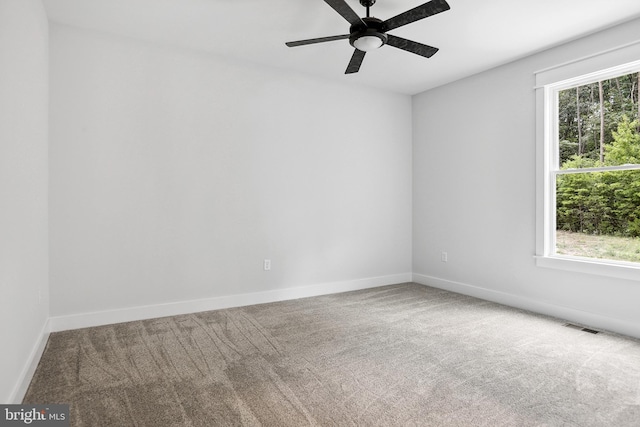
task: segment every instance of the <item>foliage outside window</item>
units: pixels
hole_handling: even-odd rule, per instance
[[[555,184],[555,232],[553,249],[555,255],[603,259],[624,262],[640,263],[640,106],[639,97],[640,75],[637,71],[623,75],[605,76],[591,76],[592,81],[583,81],[557,85],[552,91],[557,121],[553,125],[558,138],[551,144],[552,164],[551,168],[552,180]]]

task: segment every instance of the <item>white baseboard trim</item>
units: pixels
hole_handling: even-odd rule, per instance
[[[474,297],[522,309],[563,319],[597,329],[607,330],[640,339],[640,325],[621,319],[614,318],[554,304],[544,301],[532,299],[512,294],[439,278],[421,274],[413,273],[413,282],[424,285]]]
[[[11,394],[9,404],[21,404],[30,384],[39,362],[44,351],[50,334],[50,321],[47,319],[31,352],[24,366],[20,375],[19,380]]]
[[[50,317],[50,331],[54,332],[140,320],[214,310],[258,304],[352,291],[412,281],[412,273],[401,273],[392,275],[296,287],[270,290],[268,291],[175,302],[104,311],[54,317]]]

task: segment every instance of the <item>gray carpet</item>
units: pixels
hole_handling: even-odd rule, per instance
[[[52,334],[23,403],[70,403],[73,426],[356,426],[640,426],[640,341],[609,333],[593,334],[565,327],[562,321],[415,284],[404,284],[354,292],[69,331]]]

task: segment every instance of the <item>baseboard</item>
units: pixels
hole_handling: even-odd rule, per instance
[[[39,339],[35,344],[22,370],[19,380],[11,394],[9,404],[21,404],[30,384],[39,362],[44,351],[49,337],[50,329],[50,322],[48,319],[43,326],[39,335]]]
[[[412,281],[412,273],[401,273],[399,274],[346,281],[334,282],[251,293],[161,304],[142,306],[113,310],[54,317],[50,318],[51,332],[75,329],[162,317],[228,308],[295,299],[364,289]]]
[[[432,287],[450,291],[530,311],[555,317],[598,329],[606,330],[637,338],[640,338],[640,325],[625,320],[614,318],[542,301],[464,283],[457,282],[421,274],[413,273],[413,282]]]

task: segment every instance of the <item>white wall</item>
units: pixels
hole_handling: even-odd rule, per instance
[[[0,353],[0,402],[11,403],[21,399],[25,390],[20,386],[31,368],[30,363],[34,358],[48,317],[47,190],[48,29],[47,19],[40,0],[0,0],[0,305],[0,339],[2,349]]]
[[[624,25],[415,96],[413,100],[413,176],[414,202],[413,229],[413,271],[418,281],[563,317],[600,327],[640,336],[640,283],[536,267],[534,261],[536,234],[536,138],[534,72],[640,39],[640,21],[636,20]],[[441,262],[441,251],[448,252],[448,263]]]
[[[278,70],[255,67],[193,52],[181,51],[53,24],[51,31],[50,251],[51,263],[51,314],[60,316],[360,279],[411,276],[411,99],[407,96],[319,81]],[[272,272],[262,271],[262,260],[272,259]]]

